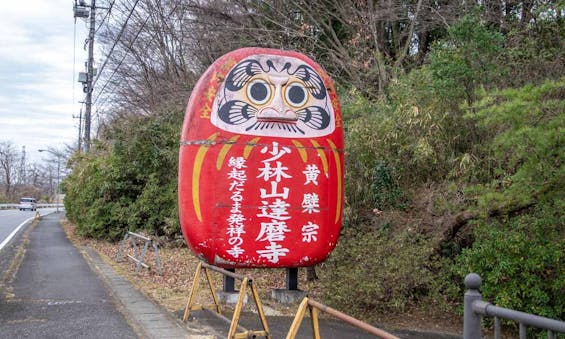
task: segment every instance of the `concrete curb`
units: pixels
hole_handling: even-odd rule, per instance
[[[132,325],[137,332],[143,332],[139,334],[146,338],[171,338],[210,339],[217,338],[216,332],[212,329],[206,326],[192,323],[190,328],[174,317],[167,311],[160,306],[156,304],[139,291],[125,278],[115,272],[112,267],[103,260],[96,251],[87,247],[81,247],[81,251],[86,260],[96,273],[100,276],[116,299],[122,306],[120,310]]]

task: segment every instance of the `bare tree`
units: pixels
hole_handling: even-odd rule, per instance
[[[340,82],[354,86],[372,96],[382,96],[390,80],[423,61],[428,52],[432,40],[444,34],[447,26],[459,16],[457,9],[464,7],[464,2],[423,0],[374,0],[308,1],[300,0],[278,1],[259,1],[237,0],[233,1],[212,1],[193,6],[192,10],[199,26],[200,36],[214,38],[199,44],[210,50],[218,45],[229,47],[246,45],[265,46],[275,48],[295,49],[310,55],[324,66]]]
[[[13,185],[15,178],[17,168],[18,154],[13,144],[9,141],[0,142],[0,171],[1,179],[0,183],[4,186],[4,195],[9,201],[13,199]]]
[[[183,109],[191,89],[197,78],[194,72],[196,58],[192,55],[194,42],[189,30],[183,29],[182,26],[187,19],[189,2],[178,0],[142,0],[134,7],[135,2],[127,1],[116,5],[113,10],[114,22],[106,24],[101,34],[101,40],[106,46],[105,60],[106,66],[97,90],[102,97],[109,98],[112,114],[151,114],[157,111],[170,108]]]
[[[469,13],[478,13],[494,27],[504,30],[515,25],[527,26],[536,21],[535,13],[553,13],[560,16],[555,0],[522,1],[446,0],[322,0],[318,1],[290,0],[285,1],[227,0],[200,1],[196,0],[127,0],[114,5],[109,20],[101,26],[99,41],[103,42],[105,54],[102,60],[106,66],[96,86],[103,107],[113,115],[144,114],[184,108],[192,87],[202,72],[218,57],[237,48],[250,46],[292,49],[305,53],[321,64],[339,83],[353,87],[374,98],[385,98],[387,86],[394,79],[424,63],[434,41],[444,37],[450,25]]]

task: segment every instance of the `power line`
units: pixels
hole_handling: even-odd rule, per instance
[[[96,97],[94,101],[96,103],[99,98],[102,94],[112,78],[114,76],[125,60],[129,53],[127,52],[126,52],[110,76],[106,81],[104,85]],[[144,22],[143,22],[131,43],[129,44],[128,49],[132,50],[134,44],[143,30],[148,21],[150,17],[150,15],[148,15]]]
[[[74,111],[75,99],[75,88],[76,82],[75,84],[76,77],[75,79],[76,71],[76,17],[74,18],[73,39],[73,69],[72,74],[73,72],[72,81],[72,105]],[[81,147],[81,143],[82,127],[81,123],[82,121],[82,110],[81,113],[80,117],[81,121],[79,121],[78,143],[78,150],[80,151]]]
[[[93,82],[93,86],[95,85],[111,56],[115,47],[120,40],[121,37],[124,32],[128,22],[134,11],[139,1],[140,0],[136,0],[125,21],[120,31],[109,52],[108,53],[104,62],[100,69],[98,71],[96,77]]]
[[[122,64],[129,53],[130,52],[126,52],[110,76],[106,81],[106,82],[96,97],[94,101],[96,103],[100,96],[103,94],[104,90],[109,83],[111,79],[117,71]],[[128,48],[130,51],[133,47],[134,42],[135,43],[151,16],[149,13],[144,22],[143,22],[131,43],[129,44]],[[176,3],[174,8],[170,12],[167,16],[167,18],[171,16],[175,11],[178,7],[180,3]],[[101,74],[99,71],[97,78]],[[137,3],[136,1],[134,8]],[[122,82],[120,81],[118,84]],[[129,15],[128,18],[129,20]]]
[[[97,29],[96,28],[95,34],[98,34],[98,32],[102,27],[102,26],[106,20],[107,19],[108,19],[114,5],[115,1],[116,0],[113,0],[110,5],[106,13]]]

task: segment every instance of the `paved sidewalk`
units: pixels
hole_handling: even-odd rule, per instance
[[[132,325],[143,332],[149,338],[165,338],[170,339],[182,338],[199,339],[220,338],[221,336],[213,329],[203,324],[191,323],[189,327],[181,322],[180,319],[175,319],[172,314],[150,300],[144,295],[133,287],[128,280],[119,275],[91,248],[83,247],[81,251],[86,260],[91,266],[102,278],[108,286],[115,298],[119,301],[123,308],[121,310]]]
[[[102,338],[109,339],[138,338],[144,336],[132,326],[120,311],[120,307],[102,280],[93,272],[80,253],[67,238],[60,225],[61,214],[56,213],[42,218],[29,224],[13,239],[8,247],[3,249],[1,255],[6,260],[1,260],[3,272],[0,283],[0,338]]]

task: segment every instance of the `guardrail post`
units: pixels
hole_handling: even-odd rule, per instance
[[[138,261],[136,269],[136,273],[139,273],[140,268],[142,267],[143,261],[145,257],[148,247],[149,243],[147,240],[144,244],[144,246],[141,254],[138,258],[139,261]]]
[[[464,296],[464,318],[463,339],[480,339],[482,334],[481,329],[481,316],[473,310],[473,305],[477,300],[481,301],[481,295],[479,291],[482,282],[480,276],[475,273],[470,273],[465,278],[464,282],[467,289]]]
[[[128,237],[129,237],[129,233],[127,231],[122,241],[121,242],[116,258],[116,261],[121,261],[122,257],[123,250],[125,249]]]

